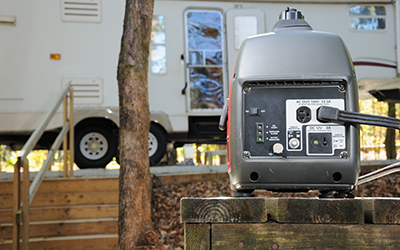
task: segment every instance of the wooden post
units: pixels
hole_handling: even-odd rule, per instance
[[[22,158],[23,179],[22,184],[22,200],[21,198],[22,204],[22,229],[21,233],[22,241],[22,245],[21,249],[24,250],[28,250],[29,248],[29,183],[30,185],[29,176],[29,164],[27,159],[26,158]]]
[[[21,219],[21,212],[20,208],[21,204],[21,184],[20,175],[21,163],[21,159],[19,156],[17,162],[14,166],[13,192],[13,235],[12,240],[13,238],[12,249],[14,250],[18,250],[19,248],[20,231]]]
[[[64,137],[63,142],[63,158],[64,164],[63,177],[66,178],[68,174],[67,175],[68,169],[67,152],[67,139],[68,138]],[[64,125],[67,121],[67,97],[65,97],[63,101],[63,123]]]
[[[329,249],[360,249],[369,248],[380,249],[397,248],[400,244],[400,198],[326,199],[286,198],[210,198],[206,199],[192,198],[182,198],[181,203],[181,220],[184,224],[185,236],[185,250],[198,249]]]
[[[74,89],[70,88],[69,93],[69,135],[70,155],[69,176],[72,177],[74,176],[73,166],[74,164],[74,133],[73,114],[73,90]]]

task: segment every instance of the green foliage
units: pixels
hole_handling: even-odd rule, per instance
[[[386,134],[386,128],[376,126],[362,125],[360,127],[360,136],[361,156],[361,160],[386,160],[385,147],[384,143]],[[388,104],[385,102],[380,102],[376,99],[366,99],[359,101],[360,108],[360,112],[362,113],[375,115],[386,116],[388,115]],[[400,138],[399,131],[396,131],[396,145],[400,146]],[[400,104],[396,104],[396,117],[399,118],[399,112]],[[399,151],[397,154],[399,155]]]
[[[0,145],[0,155],[1,159],[0,164],[0,172],[13,172],[14,168],[14,165],[17,161],[17,154],[10,149],[10,148],[5,145]]]
[[[8,173],[14,172],[14,166],[18,159],[18,155],[20,151],[12,151],[8,146],[4,145],[0,145],[0,155],[1,159],[0,164],[0,172],[10,172]],[[29,172],[38,172],[41,168],[48,155],[48,150],[34,150],[28,154],[27,158],[29,162]],[[63,170],[63,151],[59,150],[61,151],[56,152],[53,163],[52,167],[51,167],[53,171],[59,171]]]

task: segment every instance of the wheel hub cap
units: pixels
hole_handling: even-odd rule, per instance
[[[97,132],[93,132],[86,134],[81,140],[79,146],[80,144],[80,151],[85,158],[92,160],[98,160],[102,158],[107,153],[108,149],[108,143],[106,138],[101,134]]]

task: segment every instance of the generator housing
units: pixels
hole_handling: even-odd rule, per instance
[[[301,192],[311,190],[347,192],[354,189],[360,172],[359,133],[358,126],[346,124],[320,122],[317,116],[319,108],[323,106],[334,107],[344,110],[358,112],[358,91],[355,73],[351,58],[345,44],[339,36],[331,33],[314,31],[299,11],[289,8],[281,14],[281,18],[275,25],[272,32],[248,38],[242,44],[237,57],[230,87],[227,130],[228,168],[232,190],[250,192],[256,189],[279,191]]]

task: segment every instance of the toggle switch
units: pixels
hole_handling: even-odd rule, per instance
[[[259,107],[250,107],[250,116],[259,116],[261,113],[261,111]]]

